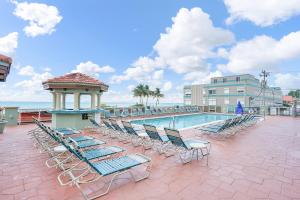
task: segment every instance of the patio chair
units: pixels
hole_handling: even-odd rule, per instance
[[[121,117],[128,117],[129,115],[129,113],[128,108],[123,108],[123,111],[121,113]]]
[[[147,124],[143,124],[145,131],[148,135],[151,140],[152,144],[152,148],[157,151],[161,154],[163,153],[168,157],[174,155],[174,150],[169,144],[169,138],[165,135],[160,135],[157,130],[155,126]]]
[[[153,115],[153,114],[151,110],[152,109],[145,108],[144,114],[147,115]]]
[[[161,108],[157,108],[157,114],[163,114],[162,109]]]
[[[223,122],[225,123],[209,124],[209,125],[196,128],[197,129],[203,132],[210,133],[219,133],[224,130],[230,127],[232,122],[232,119],[228,119]]]
[[[107,121],[105,125],[109,126],[110,125],[111,129],[115,131],[114,132],[119,140],[120,142],[127,143],[131,140],[130,139],[126,133],[126,131],[120,127],[115,119],[110,118],[109,120],[111,124],[111,126],[108,122]]]
[[[80,158],[78,163],[77,159],[78,157],[77,153],[89,160],[98,159],[96,160],[108,158],[113,155],[116,155],[125,151],[122,147],[112,146],[96,148],[94,147],[100,145],[102,144],[95,144],[88,147],[92,147],[94,148],[86,148],[87,144],[86,143],[84,144],[73,141],[70,144],[70,140],[66,139],[62,139],[61,144],[69,151],[65,154],[61,154],[59,155],[46,160],[46,165],[49,169],[50,168],[54,167],[59,168],[64,171],[76,165],[76,166],[81,162]]]
[[[96,138],[89,136],[79,136],[77,135],[82,133],[81,132],[75,129],[67,128],[57,128],[59,129],[55,129],[53,130],[59,133],[61,137],[72,137],[73,140],[79,142],[87,140],[92,140]],[[76,134],[76,138],[75,136]]]
[[[107,126],[103,125],[101,125],[94,120],[95,119],[90,119],[90,121],[95,128],[98,129],[101,134],[105,137],[108,137],[106,136],[110,137],[110,131],[111,131]]]
[[[130,116],[133,117],[138,116],[138,110],[135,108],[131,108]]]
[[[138,116],[142,116],[145,115],[145,114],[142,108],[137,108]]]
[[[151,145],[148,140],[149,137],[147,133],[146,133],[140,129],[141,130],[136,130],[132,127],[131,123],[126,121],[122,121],[123,126],[127,133],[132,135],[132,143],[134,146],[138,146],[141,145],[146,149],[152,148],[151,147]]]
[[[107,194],[110,190],[112,184],[117,177],[126,173],[130,174],[131,178],[136,182],[143,180],[149,177],[150,173],[151,165],[151,159],[141,154],[129,154],[121,157],[104,160],[96,162],[91,161],[79,155],[79,158],[83,160],[85,165],[84,167],[76,166],[60,173],[57,178],[61,185],[75,185],[80,191],[85,199],[95,199],[102,196]],[[101,181],[105,184],[100,188],[105,190],[100,194],[94,195],[85,193],[80,186],[80,184],[96,182],[97,181]],[[137,177],[133,172],[133,168],[145,166],[145,173],[142,177]],[[111,176],[110,180],[107,182],[108,176]]]
[[[199,150],[200,150],[202,158],[205,156],[207,157],[207,166],[208,164],[208,156],[210,153],[211,143],[208,141],[193,139],[183,140],[181,136],[180,135],[178,130],[168,128],[164,128],[165,132],[166,132],[167,136],[173,145],[177,146],[179,151],[179,156],[182,162],[182,163],[186,163],[191,162],[194,154],[196,151],[197,157],[197,161],[199,158]]]

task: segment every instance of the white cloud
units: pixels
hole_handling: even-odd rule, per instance
[[[19,70],[18,74],[23,76],[27,76],[31,79],[21,81],[16,83],[14,86],[17,88],[22,88],[23,91],[26,91],[30,93],[38,93],[43,91],[42,82],[47,80],[48,79],[53,77],[53,75],[49,72],[48,71],[41,73],[36,72],[34,68],[32,66],[28,65],[29,66],[21,67]]]
[[[24,76],[33,76],[35,73],[34,68],[32,66],[28,65],[24,67],[22,67],[20,68],[18,74]]]
[[[163,64],[161,62],[158,58],[153,59],[148,57],[139,57],[132,65],[132,66],[128,68],[124,71],[123,75],[114,75],[111,80],[112,83],[120,83],[123,81],[130,80],[134,80],[138,82],[142,82],[153,78],[149,75],[152,73],[157,69],[163,68]],[[162,75],[160,74],[164,72],[155,72],[157,74],[152,74],[156,76],[160,76]]]
[[[163,78],[164,74],[164,70],[157,70],[159,71],[155,71],[153,74],[153,79],[158,80],[164,79]]]
[[[17,82],[18,83],[13,82],[9,82],[8,81],[6,85],[0,85],[0,92],[1,100],[4,101],[51,101],[52,97],[49,92],[49,91],[44,90],[42,86],[42,82],[48,79],[53,77],[53,75],[52,74],[48,72],[44,72],[40,73],[36,72],[32,66],[26,66],[24,67],[20,67],[17,74],[28,77],[27,78],[27,79]]]
[[[275,79],[274,81],[275,85],[280,87],[284,89],[295,89],[299,88],[300,82],[300,73],[295,74],[287,73],[277,73],[279,74],[275,74]],[[284,92],[287,92],[287,90],[284,90]]]
[[[131,93],[132,91],[132,90],[137,86],[130,84],[132,85],[128,85],[127,88]]]
[[[43,70],[48,72],[52,71],[52,69],[48,67],[45,67]]]
[[[48,79],[53,77],[51,73],[47,72],[44,72],[40,74],[38,73],[34,73],[34,74],[30,76],[30,79],[21,81],[15,84],[16,87],[21,88],[29,92],[39,92],[43,91],[42,82],[47,80]]]
[[[99,76],[99,73],[111,73],[115,72],[115,69],[110,66],[106,65],[106,66],[101,67],[98,65],[90,61],[86,61],[88,62],[81,62],[81,63],[77,65],[75,70],[72,70],[72,72],[78,72],[94,76]]]
[[[171,81],[168,81],[164,83],[162,89],[163,93],[164,92],[168,91],[172,89],[173,85]]]
[[[54,6],[50,6],[46,4],[38,3],[29,3],[25,1],[25,2],[20,3],[16,1],[12,1],[16,6],[15,10],[14,11],[14,15],[24,20],[29,22],[29,24],[23,29],[27,36],[34,37],[39,35],[50,34],[54,32],[55,30],[56,25],[62,20],[62,16],[60,16],[58,9]]]
[[[234,35],[230,31],[220,28],[214,26],[208,14],[202,11],[202,9],[197,7],[190,10],[184,8],[180,9],[177,14],[176,17],[172,18],[173,23],[171,27],[166,28],[166,32],[161,34],[159,39],[154,46],[154,49],[162,61],[177,73],[186,73],[196,71],[205,71],[209,68],[205,60],[216,55],[212,50],[216,47],[228,44],[234,41]]]
[[[0,37],[0,53],[2,53],[10,56],[14,53],[16,48],[17,48],[18,44],[18,34],[17,32],[13,32],[3,37]]]
[[[166,32],[161,34],[159,39],[155,44],[153,48],[156,55],[154,58],[146,57],[139,57],[130,67],[126,69],[122,75],[116,75],[112,77],[112,83],[119,83],[128,80],[134,80],[138,82],[151,83],[150,85],[161,86],[169,90],[168,88],[172,89],[172,82],[163,82],[163,70],[167,70],[169,69],[177,73],[182,74],[196,73],[209,74],[210,65],[206,63],[206,59],[218,56],[218,53],[213,50],[217,47],[220,47],[224,45],[232,43],[234,41],[234,37],[233,33],[227,30],[220,28],[214,26],[208,14],[202,11],[201,8],[193,8],[190,10],[183,7],[172,20],[173,23],[171,27],[166,28]]]
[[[257,25],[262,26],[267,26],[281,22],[286,20],[293,16],[300,14],[300,0],[241,0],[223,0],[226,6],[230,15],[230,16],[226,21],[227,24],[231,24],[236,21],[241,20],[247,20],[252,22]]]
[[[218,77],[222,76],[222,72],[218,70],[217,70],[213,72],[193,72],[185,74],[184,79],[184,80],[189,81],[193,81],[192,84],[204,84],[209,83],[211,78],[214,77]]]
[[[244,41],[238,43],[230,49],[227,53],[229,62],[226,64],[217,66],[223,71],[229,71],[235,73],[246,73],[255,71],[260,70],[264,68],[270,69],[270,67],[278,64],[283,61],[295,58],[300,55],[300,31],[290,33],[279,40],[275,40],[274,38],[264,35],[256,37],[250,40]]]

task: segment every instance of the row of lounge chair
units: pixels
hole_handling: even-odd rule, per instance
[[[163,154],[167,157],[174,155],[178,155],[182,163],[186,163],[191,162],[195,154],[197,155],[197,159],[207,157],[207,165],[210,152],[211,145],[209,141],[194,139],[184,140],[180,135],[179,131],[174,129],[164,128],[165,135],[159,133],[155,126],[144,124],[144,129],[140,129],[134,128],[130,122],[125,121],[121,121],[123,126],[122,128],[115,119],[110,119],[108,120],[102,119],[103,125],[98,124],[95,120],[91,119],[92,124],[96,127],[100,129],[100,132],[109,137],[118,139],[121,142],[129,142],[136,146],[143,146],[145,151],[151,149],[156,151],[161,154]]]
[[[200,111],[198,106],[177,106],[173,107],[162,107],[144,108],[116,108],[112,110],[106,112],[106,117],[132,117],[141,116],[160,115],[166,114],[183,113],[193,113],[198,112]]]
[[[252,114],[246,114],[241,116],[237,116],[233,118],[228,119],[224,121],[213,123],[196,128],[202,132],[202,133],[217,136],[228,137],[234,135],[239,131],[243,129],[251,126],[255,124],[259,118],[259,117],[256,116]]]
[[[136,182],[145,179],[150,175],[151,163],[151,159],[145,155],[137,153],[133,154],[126,154],[126,150],[124,148],[117,146],[106,146],[106,141],[94,138],[94,137],[81,135],[81,132],[73,129],[63,128],[54,130],[35,119],[34,120],[38,127],[28,133],[35,139],[35,146],[39,148],[41,152],[47,153],[50,157],[46,162],[46,166],[50,168],[54,167],[61,170],[57,177],[58,180],[61,185],[75,185],[80,191],[85,199],[95,199],[108,193],[113,182],[117,177],[125,173],[129,173]],[[102,181],[104,184],[103,188],[98,188],[105,191],[100,194],[95,195],[91,194],[86,194],[81,187],[82,184],[91,183],[97,181]],[[139,168],[144,167],[144,174],[137,177],[133,170],[133,169],[138,167]],[[110,177],[109,182],[106,181]]]

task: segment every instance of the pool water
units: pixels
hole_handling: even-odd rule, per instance
[[[148,124],[163,128],[164,127],[179,129],[187,128],[200,125],[211,122],[219,120],[224,120],[235,117],[233,116],[235,115],[214,114],[193,114],[189,115],[181,115],[166,117],[155,118],[149,119],[134,120],[130,122],[138,125]],[[174,123],[174,128],[173,126]]]

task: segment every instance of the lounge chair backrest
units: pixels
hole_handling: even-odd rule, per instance
[[[113,119],[109,119],[109,121],[110,121],[112,126],[118,131],[119,131],[123,132],[122,128],[118,125],[117,121]]]
[[[122,123],[126,131],[130,134],[137,135],[136,131],[135,131],[130,123],[126,121],[122,121]]]
[[[234,126],[239,122],[241,117],[237,117],[233,118],[231,125]]]
[[[110,124],[108,121],[104,120],[103,121],[104,125],[108,128],[111,129],[115,130],[114,129]]]
[[[82,155],[77,146],[78,146],[78,143],[70,138],[67,139],[69,140],[62,140],[61,143],[63,145],[68,149],[68,151],[75,155],[78,159],[82,160],[86,160],[85,159]]]
[[[171,142],[173,144],[177,146],[178,146],[182,147],[187,148],[187,147],[181,137],[178,130],[168,128],[164,128],[165,132],[167,136]]]
[[[161,137],[159,135],[157,130],[155,126],[147,124],[143,124],[144,127],[146,132],[149,136],[151,139],[158,140],[162,141]]]
[[[223,130],[229,127],[231,122],[232,122],[233,119],[229,119],[225,120],[225,123],[223,125],[220,129]]]
[[[93,119],[90,119],[90,121],[94,126],[99,127],[101,126]]]

